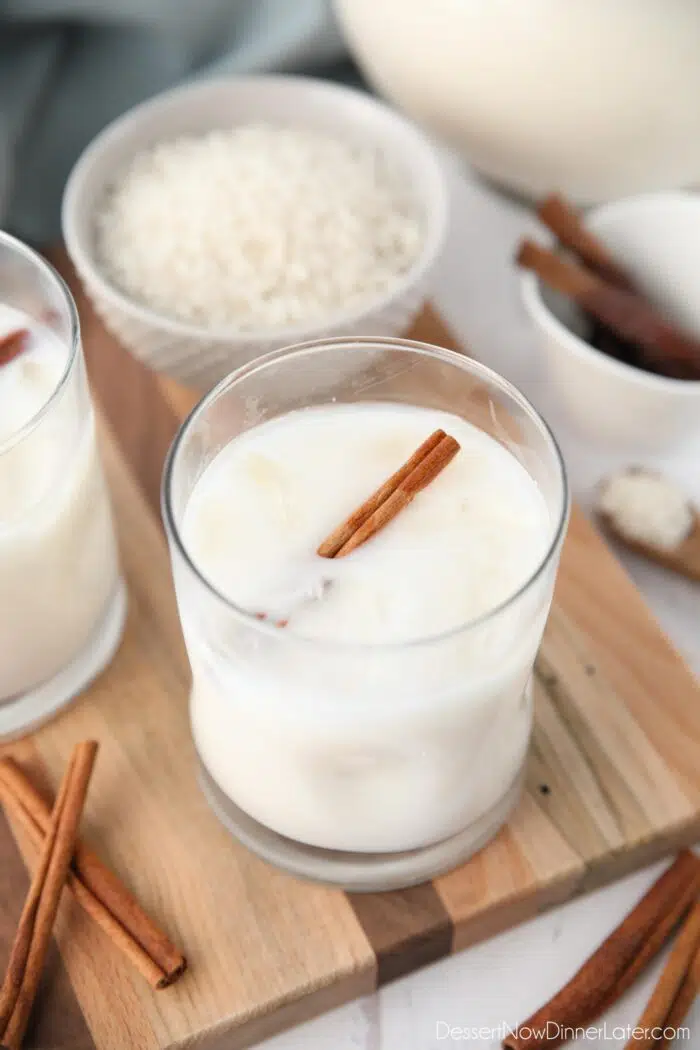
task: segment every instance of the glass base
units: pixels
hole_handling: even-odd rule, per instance
[[[18,697],[5,702],[0,701],[0,741],[7,741],[25,734],[50,718],[79,694],[110,662],[120,643],[123,632],[127,608],[126,587],[120,579],[116,592],[102,621],[85,648],[71,663],[52,678]]]
[[[282,836],[256,821],[232,802],[221,790],[199,760],[200,786],[213,811],[227,830],[245,846],[266,861],[298,877],[329,884],[354,892],[383,891],[408,887],[431,879],[461,864],[485,845],[503,826],[520,798],[523,779],[522,770],[502,798],[482,817],[451,838],[413,851],[378,854],[355,853],[320,849]]]

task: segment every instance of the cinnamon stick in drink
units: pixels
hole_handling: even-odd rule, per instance
[[[392,475],[355,511],[322,542],[317,551],[320,556],[328,558],[335,558],[341,549],[368,519],[388,498],[409,475],[437,446],[446,436],[444,430],[438,429],[426,439],[406,462]]]
[[[24,351],[26,347],[29,336],[29,330],[22,328],[10,332],[0,338],[0,367],[8,363]]]
[[[317,551],[322,557],[335,558],[346,556],[373,536],[388,524],[414,499],[417,494],[435,479],[454,457],[461,447],[456,440],[441,430],[436,430],[401,467],[332,533],[322,542]]]
[[[536,273],[549,287],[570,298],[623,339],[633,343],[639,348],[642,361],[655,370],[674,378],[700,379],[700,340],[682,331],[664,318],[648,303],[634,294],[609,284],[593,273],[526,239],[521,244],[516,258],[519,265]]]

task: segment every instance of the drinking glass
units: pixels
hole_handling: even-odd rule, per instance
[[[568,493],[562,458],[549,428],[520,392],[498,375],[465,356],[428,345],[397,339],[335,339],[304,344],[273,353],[234,372],[201,401],[179,432],[168,456],[163,485],[163,508],[182,627],[192,670],[191,721],[204,790],[218,815],[241,840],[269,860],[300,874],[358,889],[379,889],[420,881],[464,859],[495,834],[517,802],[532,724],[531,672],[547,616],[568,515]],[[303,638],[248,613],[226,597],[199,570],[183,538],[182,523],[192,491],[209,464],[227,444],[248,429],[284,413],[309,406],[364,402],[395,402],[452,412],[478,426],[514,454],[537,484],[548,510],[546,553],[524,584],[494,609],[468,623],[403,644],[353,644]]]
[[[56,386],[30,420],[0,439],[0,739],[19,735],[47,718],[84,688],[107,665],[120,641],[127,603],[118,563],[110,505],[97,451],[94,415],[86,380],[77,311],[67,286],[42,257],[9,235],[0,234],[0,302],[22,311],[36,336],[58,339],[65,348],[65,367]],[[32,361],[25,362],[16,391],[23,391],[33,382]]]

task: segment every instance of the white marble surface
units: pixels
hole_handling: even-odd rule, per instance
[[[491,1050],[499,1045],[498,1025],[516,1025],[555,992],[619,921],[663,869],[662,863],[551,912],[384,988],[380,992],[267,1041],[263,1050],[426,1050],[467,1047],[471,1050]],[[529,396],[553,426],[565,454],[575,497],[587,507],[596,481],[614,466],[630,462],[630,452],[592,447],[567,428],[538,371],[535,339],[519,302],[517,279],[510,261],[518,238],[533,224],[525,209],[456,170],[449,162],[453,210],[450,238],[440,272],[436,300],[441,313],[480,359],[507,376]],[[700,675],[700,588],[622,552],[623,559],[664,628],[696,672]],[[615,1026],[635,1025],[662,965],[662,958],[598,1024],[607,1023],[607,1033],[570,1046],[616,1050],[626,1042]],[[644,457],[680,480],[700,503],[700,438],[693,446],[657,460]],[[700,1049],[700,998],[688,1020],[690,1038],[677,1045]],[[479,1037],[449,1037],[447,1026],[488,1029]]]

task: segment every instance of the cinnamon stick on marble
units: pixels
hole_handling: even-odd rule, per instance
[[[623,994],[673,931],[700,893],[700,859],[684,849],[623,921],[588,959],[566,985],[547,1003],[538,1010],[503,1041],[504,1050],[554,1050],[564,1042],[563,1029],[586,1025],[596,1018]]]
[[[618,999],[634,982],[669,939],[693,904],[700,890],[700,882],[696,883],[691,881],[679,894],[675,907],[671,908],[651,931],[632,961],[624,970],[619,980],[610,990],[608,997],[602,1002],[600,1012],[602,1013]]]
[[[77,745],[64,777],[46,836],[42,860],[32,881],[11,954],[7,974],[2,991],[2,1016],[0,1020],[0,1041],[6,1050],[20,1050],[21,1044],[40,982],[62,891],[65,883],[75,846],[81,816],[97,750],[96,741],[86,741]],[[30,912],[33,919],[27,921]]]
[[[637,1039],[632,1038],[625,1046],[625,1050],[655,1050],[659,1040],[653,1033],[670,1026],[669,1016],[678,995],[688,975],[700,945],[700,903],[696,902],[686,919],[660,977],[654,989],[647,1005],[636,1027],[643,1029],[645,1034]]]
[[[687,973],[665,1019],[663,1027],[669,1033],[668,1037],[663,1037],[653,1050],[669,1050],[675,1039],[674,1034],[684,1021],[700,990],[700,948],[695,953]]]
[[[620,265],[607,248],[585,225],[579,213],[560,195],[555,193],[548,196],[538,206],[537,213],[542,222],[555,234],[561,245],[574,252],[587,267],[609,283],[629,291],[635,291],[634,281],[624,268]]]
[[[186,965],[185,957],[146,913],[126,887],[87,845],[79,841],[75,850],[72,869],[68,874],[67,884],[75,899],[155,989],[165,988],[184,972]],[[10,757],[0,759],[0,800],[9,813],[20,822],[33,847],[39,851],[50,826],[50,807],[17,764]]]
[[[529,240],[521,243],[516,259],[519,265],[536,273],[547,286],[570,298],[623,339],[635,343],[644,361],[656,371],[675,378],[700,379],[700,340],[682,331],[659,314],[655,308],[635,294],[609,284],[590,271]]]

